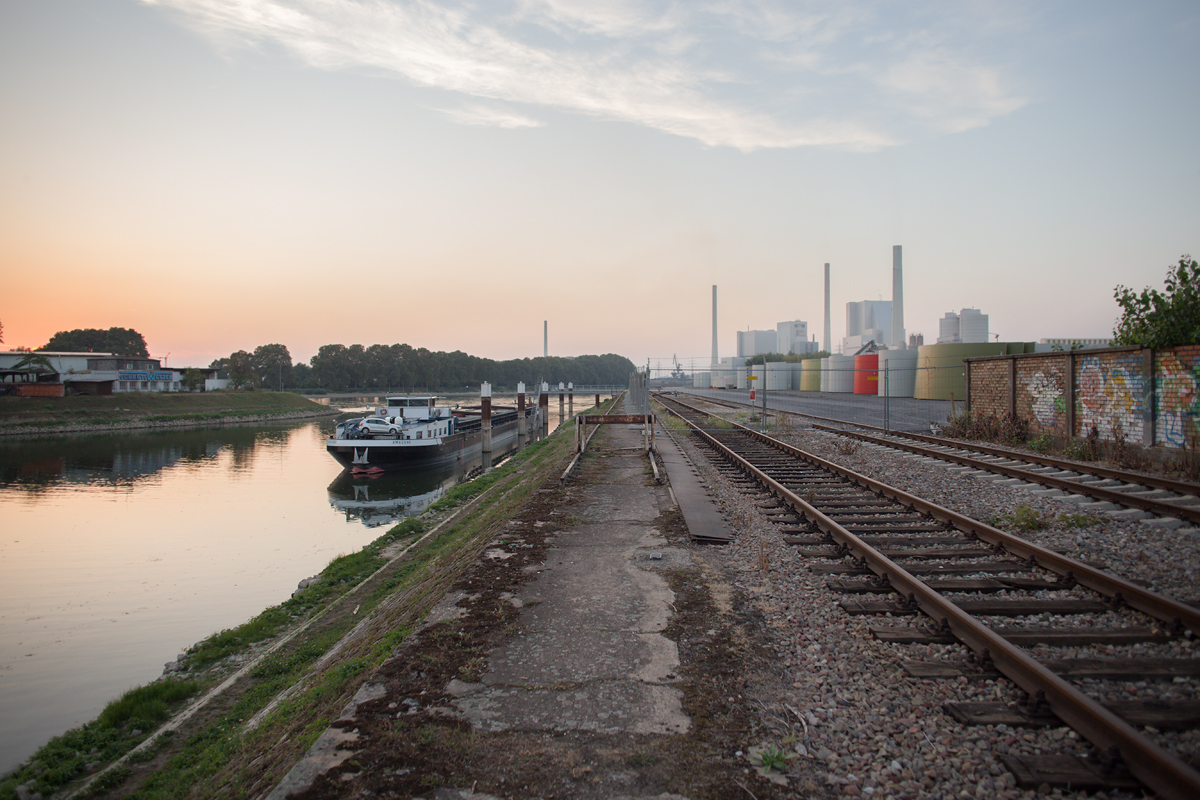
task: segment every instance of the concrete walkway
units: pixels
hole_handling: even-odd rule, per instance
[[[640,753],[655,745],[645,737],[671,737],[677,748],[693,724],[684,710],[677,643],[665,635],[677,601],[664,576],[665,571],[696,568],[677,521],[672,547],[662,530],[666,516],[679,521],[669,489],[653,481],[639,428],[608,424],[602,428],[565,489],[552,490],[564,499],[553,511],[557,527],[539,563],[522,563],[521,536],[499,535],[483,554],[475,583],[487,583],[489,565],[520,564],[527,577],[501,596],[520,611],[501,642],[489,650],[476,680],[453,678],[413,699],[413,688],[390,676],[412,674],[416,632],[362,689],[346,711],[272,792],[269,798],[351,796],[417,796],[399,779],[422,768],[379,749],[394,729],[381,727],[374,717],[398,718],[418,712],[467,723],[480,736],[519,736],[502,746],[554,754],[560,771],[576,759],[562,748],[595,753],[598,742],[635,741]],[[610,775],[592,774],[568,796],[678,798],[663,791],[662,777],[635,774],[624,755]],[[457,618],[470,595],[463,593],[446,597],[424,628]],[[420,797],[482,799],[493,795],[444,786]],[[475,737],[473,759],[504,761],[504,756]],[[704,505],[709,527],[717,514],[705,494],[692,488],[689,502]],[[697,480],[677,450],[671,460],[678,479]],[[355,770],[375,762],[370,780]],[[512,526],[544,524],[513,521]]]

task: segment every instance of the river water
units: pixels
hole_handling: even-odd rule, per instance
[[[289,597],[301,579],[317,574],[334,557],[360,549],[405,515],[418,514],[461,477],[452,471],[352,479],[323,449],[333,418],[287,424],[178,431],[49,437],[0,442],[0,774],[19,763],[52,737],[93,718],[111,700],[132,687],[153,681],[181,651],[217,631],[235,626]],[[550,426],[558,424],[552,401]]]

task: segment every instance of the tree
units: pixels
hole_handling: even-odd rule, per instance
[[[190,392],[195,392],[204,386],[205,378],[198,368],[187,368],[184,372],[182,379],[182,383],[185,389]]]
[[[1185,253],[1176,266],[1169,267],[1165,285],[1165,294],[1147,287],[1139,294],[1119,284],[1113,294],[1123,313],[1114,330],[1113,343],[1117,345],[1135,345],[1153,348],[1161,348],[1200,343],[1200,264]]]
[[[133,329],[113,327],[108,329],[76,329],[58,332],[39,350],[73,352],[104,352],[122,356],[149,357],[147,346],[143,336]]]
[[[289,374],[292,366],[292,360],[286,345],[276,344],[261,345],[256,348],[251,357],[251,364],[257,379],[257,385],[261,387],[280,388],[281,383],[286,379],[291,378]]]
[[[258,382],[253,367],[252,356],[243,350],[231,354],[227,362],[227,367],[229,374],[230,387],[236,389],[253,387]]]

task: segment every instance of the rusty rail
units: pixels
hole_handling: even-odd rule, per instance
[[[1042,693],[1052,711],[1104,753],[1118,753],[1134,776],[1163,797],[1186,799],[1200,797],[1200,773],[1146,738],[1133,727],[1031,658],[1022,648],[1013,645],[874,548],[680,414],[696,434],[751,475],[863,561],[875,574],[886,577],[893,587],[933,619],[944,623],[958,639],[979,655],[988,657],[998,670],[1032,696]],[[1003,532],[873,480],[735,423],[733,428],[895,499],[987,540],[1014,544],[1020,541]],[[1094,583],[1151,595],[1143,604],[1188,612],[1184,624],[1196,631],[1200,621],[1200,613],[1180,604],[1031,543],[1024,543],[1016,553],[1035,557],[1038,564],[1052,569],[1051,561],[1070,568],[1080,583],[1085,583],[1082,573]],[[705,413],[683,403],[678,404],[698,413]]]

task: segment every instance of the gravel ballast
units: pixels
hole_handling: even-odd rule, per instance
[[[758,698],[771,718],[788,721],[777,726],[780,747],[796,752],[788,767],[796,771],[818,770],[834,794],[884,798],[927,798],[1142,797],[1142,792],[1072,792],[1049,788],[1020,789],[1001,761],[1001,756],[1088,752],[1091,745],[1068,728],[1029,729],[961,725],[941,709],[949,701],[1014,701],[1019,693],[1007,679],[919,680],[901,667],[903,660],[962,660],[968,651],[959,645],[898,645],[876,641],[867,631],[871,625],[919,624],[912,618],[851,617],[836,606],[845,597],[826,588],[826,576],[813,575],[806,566],[819,560],[802,558],[759,508],[765,496],[730,485],[684,435],[677,436],[736,535],[732,545],[699,548],[761,611],[782,668],[776,696]],[[782,438],[810,453],[1003,529],[1003,517],[1025,505],[1051,524],[1043,530],[1013,533],[1076,558],[1106,564],[1114,573],[1184,602],[1197,598],[1200,536],[1093,513],[1067,502],[948,469],[948,465],[870,445],[850,445],[843,436],[802,429]],[[1099,699],[1196,699],[1197,688],[1192,680],[1171,681],[1085,681],[1078,685]],[[1192,639],[1178,639],[1167,645],[1139,645],[1116,648],[1037,648],[1038,657],[1061,658],[1101,655],[1197,657]],[[1160,745],[1188,759],[1200,751],[1200,741],[1195,732],[1153,734]],[[1118,609],[1090,620],[1094,626],[1147,625],[1145,617]],[[1094,524],[1068,528],[1063,515],[1094,515]],[[1080,589],[1039,593],[1045,597],[1084,597]],[[1052,625],[1056,620],[1043,616],[1023,624]],[[992,625],[1022,624],[1019,620],[996,618]]]

